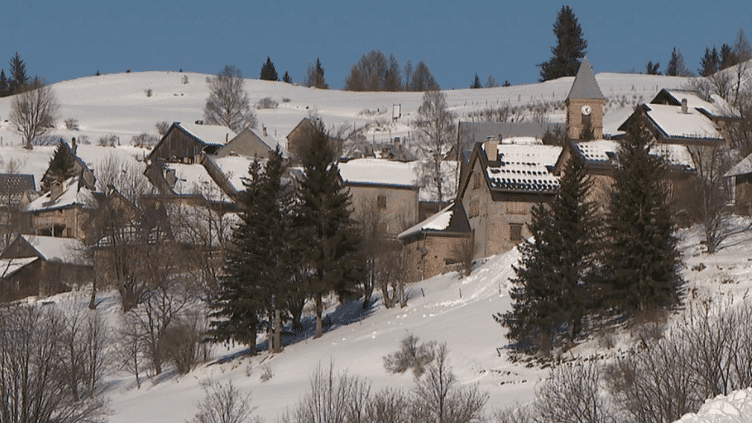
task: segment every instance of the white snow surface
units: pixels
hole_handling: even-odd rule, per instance
[[[683,113],[680,106],[653,104],[649,104],[647,114],[649,118],[656,122],[659,127],[669,136],[678,137],[712,139],[722,139],[722,136],[709,118],[697,110],[692,108],[688,108],[687,112]]]
[[[453,272],[408,287],[408,307],[385,309],[377,297],[373,309],[363,315],[358,302],[340,306],[330,301],[327,309],[333,324],[321,339],[301,338],[287,345],[283,353],[248,357],[239,346],[212,346],[208,362],[182,377],[169,370],[160,376],[146,375],[139,390],[132,375],[120,371],[108,376],[107,394],[111,401],[110,422],[183,422],[192,418],[203,395],[200,383],[210,378],[223,383],[232,380],[237,389],[251,393],[257,416],[272,422],[307,391],[309,376],[316,366],[333,365],[336,372],[344,372],[370,380],[374,389],[389,387],[409,389],[413,384],[411,375],[390,375],[382,367],[382,357],[397,350],[401,338],[412,332],[423,341],[447,342],[450,363],[461,385],[476,384],[490,395],[486,411],[532,401],[536,384],[546,376],[548,371],[507,360],[505,332],[490,316],[510,309],[508,288],[519,253],[514,250],[477,263],[471,276],[461,279]],[[149,150],[127,145],[134,134],[155,133],[155,122],[193,122],[200,119],[208,90],[205,74],[169,72],[137,72],[84,78],[53,84],[61,104],[60,120],[53,133],[69,139],[74,136],[79,140],[79,154],[92,168],[111,151],[137,160],[142,160]],[[345,125],[360,128],[369,125],[364,135],[375,142],[388,142],[397,136],[407,139],[423,93],[363,93],[310,89],[280,82],[246,80],[245,86],[252,100],[269,97],[279,102],[279,108],[256,110],[259,122],[275,140],[282,140],[302,119],[314,111],[330,127]],[[744,233],[728,238],[712,257],[702,252],[701,229],[680,231],[680,247],[685,263],[682,271],[687,290],[700,299],[725,297],[740,301],[752,286],[752,235]],[[467,89],[445,91],[448,107],[462,119],[470,112],[502,105],[523,105],[564,100],[572,84],[572,77],[536,84],[475,90]],[[604,117],[604,133],[612,133],[631,114],[633,105],[619,106],[618,99],[640,97],[649,102],[661,88],[680,88],[688,82],[686,78],[628,74],[600,74],[595,77],[610,104]],[[6,121],[12,98],[0,98],[0,171],[5,171],[11,161],[18,165],[19,172],[33,174],[37,183],[45,171],[55,147],[36,147],[30,151],[21,148],[21,139]],[[733,410],[748,416],[752,396],[747,393],[711,400],[692,422],[743,421]],[[114,327],[119,321],[120,311],[116,293],[101,293],[99,309]],[[600,349],[595,340],[576,347],[570,353],[581,356],[607,355],[614,351]],[[88,304],[88,291],[61,295],[48,299],[60,303],[79,301],[81,308]],[[100,136],[116,134],[123,145],[115,148],[95,146]],[[61,120],[69,118],[78,119],[80,130],[66,130]],[[393,104],[401,104],[402,117],[393,123],[389,112]],[[548,117],[553,122],[564,122],[564,113],[559,110]],[[264,383],[260,377],[268,368],[274,376]],[[716,419],[723,411],[728,420]],[[188,76],[189,84],[182,84],[183,75]]]
[[[85,248],[83,244],[77,239],[55,237],[28,235],[21,235],[46,261],[55,261],[70,264],[84,264],[91,265],[91,259],[84,254]]]
[[[398,240],[425,230],[432,231],[440,231],[446,229],[450,224],[453,213],[452,209],[453,203],[433,215],[397,235]]]
[[[385,159],[367,158],[360,158],[338,163],[339,172],[343,181],[347,183],[355,183],[381,185],[387,185],[409,187],[417,187],[418,185],[416,170],[416,162],[406,162],[390,161]]]
[[[707,401],[697,413],[688,413],[676,422],[680,423],[748,423],[752,422],[752,388],[736,391],[726,396],[721,395]]]

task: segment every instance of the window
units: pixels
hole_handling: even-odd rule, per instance
[[[387,204],[386,197],[385,195],[378,195],[377,198],[377,205],[378,209],[382,210],[387,208]]]
[[[510,237],[510,241],[515,242],[519,242],[523,240],[522,233],[522,224],[510,223],[509,228]]]

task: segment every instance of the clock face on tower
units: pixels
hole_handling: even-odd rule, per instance
[[[581,109],[582,114],[588,116],[586,115],[590,115],[592,111],[591,107],[588,105],[584,105]]]

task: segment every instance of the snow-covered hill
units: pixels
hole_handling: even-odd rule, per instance
[[[282,354],[232,357],[241,348],[215,346],[209,362],[184,377],[169,373],[148,380],[137,390],[133,376],[121,373],[110,376],[111,422],[182,422],[192,417],[203,394],[200,383],[209,378],[222,382],[230,380],[243,391],[251,391],[257,414],[270,422],[301,397],[308,386],[308,377],[319,364],[369,379],[375,390],[387,386],[408,388],[413,384],[411,375],[390,375],[383,369],[382,357],[396,350],[401,339],[411,333],[426,341],[447,342],[451,366],[462,384],[477,384],[490,395],[487,410],[532,400],[536,383],[546,376],[546,371],[506,360],[504,331],[490,316],[509,309],[508,280],[518,256],[515,250],[480,263],[471,276],[461,279],[454,272],[409,286],[410,299],[407,308],[385,309],[379,302],[365,315],[357,304],[329,307],[333,326],[319,339],[301,339],[287,346]],[[169,72],[144,72],[88,77],[53,85],[61,102],[61,119],[78,119],[80,131],[68,131],[60,121],[54,133],[67,137],[86,135],[92,144],[79,146],[79,154],[92,167],[110,153],[135,158],[143,157],[147,150],[125,145],[116,148],[95,146],[100,136],[115,134],[126,145],[132,136],[144,132],[155,133],[155,123],[162,121],[192,122],[202,118],[203,104],[208,94],[207,75]],[[247,80],[245,85],[254,102],[269,96],[280,104],[276,109],[257,110],[258,120],[280,142],[308,113],[317,112],[328,126],[370,126],[366,136],[377,141],[407,135],[422,98],[422,93],[359,93],[310,89],[278,82]],[[752,284],[752,263],[749,252],[750,236],[746,233],[728,239],[716,255],[709,257],[699,251],[699,230],[681,232],[687,286],[701,296],[732,296],[740,300]],[[449,107],[462,118],[472,112],[500,105],[524,106],[546,102],[563,102],[573,81],[572,77],[544,83],[491,89],[445,91]],[[613,133],[639,100],[648,101],[662,88],[676,88],[688,83],[684,78],[639,75],[601,74],[596,77],[609,102],[604,120],[604,132]],[[11,98],[0,99],[0,173],[12,159],[18,164],[20,173],[34,173],[37,183],[46,169],[53,147],[37,147],[30,151],[20,148],[20,140],[7,123]],[[99,306],[115,320],[119,311],[114,293]],[[594,340],[575,349],[574,354],[593,355],[598,343]],[[401,105],[402,118],[392,122],[393,105]],[[553,121],[565,120],[560,108],[548,117]],[[272,373],[271,380],[261,381],[261,375]]]

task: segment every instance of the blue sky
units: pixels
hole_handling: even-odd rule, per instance
[[[308,65],[320,59],[331,88],[341,88],[349,70],[361,56],[374,48],[395,56],[400,63],[424,61],[443,89],[468,87],[476,72],[484,83],[491,73],[499,84],[507,80],[514,85],[536,82],[540,71],[535,65],[548,59],[555,40],[551,27],[562,4],[570,5],[578,19],[588,44],[587,55],[595,72],[643,72],[648,61],[659,62],[663,71],[674,45],[683,52],[688,68],[696,72],[705,47],[732,42],[740,26],[752,41],[752,0],[704,2],[695,0],[675,1],[652,0],[602,1],[498,1],[384,0],[379,2],[290,0],[280,1],[192,1],[137,0],[112,2],[99,0],[37,1],[4,0],[0,20],[0,66],[8,75],[8,60],[17,51],[27,64],[27,75],[37,75],[54,82],[102,73],[161,70],[217,73],[226,63],[238,66],[246,77],[257,78],[263,63],[269,55],[281,78],[286,70],[295,82],[301,82]]]

